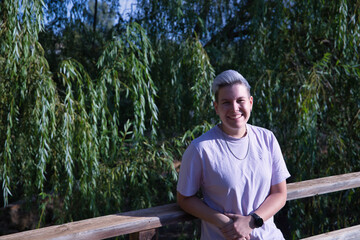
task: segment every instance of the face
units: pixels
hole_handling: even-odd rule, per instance
[[[234,85],[225,86],[219,89],[218,94],[218,101],[214,103],[215,110],[217,114],[220,118],[222,122],[221,126],[223,131],[229,135],[233,137],[241,137],[245,134],[246,128],[246,124],[250,117],[251,109],[252,111],[253,100],[252,96],[250,96],[246,87],[242,84],[232,84]]]

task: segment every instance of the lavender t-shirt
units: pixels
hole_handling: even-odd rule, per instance
[[[239,139],[228,136],[217,126],[193,141],[184,153],[182,160],[177,188],[177,191],[184,196],[191,196],[197,193],[200,188],[202,190],[204,202],[210,207],[222,213],[234,213],[244,215],[248,215],[259,207],[264,201],[269,194],[271,186],[280,183],[290,176],[283,158],[280,147],[273,133],[266,129],[247,124],[247,137]],[[282,233],[275,225],[272,217],[264,223],[261,228],[254,229],[251,235],[251,239],[277,239],[275,240],[284,239]],[[210,240],[225,239],[217,227],[205,221],[202,221],[201,240]]]

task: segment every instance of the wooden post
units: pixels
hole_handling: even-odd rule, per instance
[[[129,240],[157,240],[158,238],[158,229],[150,229],[145,231],[133,233],[129,235]]]

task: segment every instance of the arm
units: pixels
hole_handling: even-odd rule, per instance
[[[202,200],[195,196],[191,196],[187,197],[177,192],[177,200],[178,204],[182,209],[190,214],[203,220],[213,224],[221,230],[224,235],[226,239],[230,240],[235,239],[239,239],[243,236],[247,239],[251,239],[250,238],[249,234],[243,235],[236,231],[231,224],[233,220],[225,215],[211,208],[205,204]],[[228,231],[223,231],[222,228],[227,226]]]
[[[287,193],[286,180],[278,184],[271,186],[269,195],[262,204],[255,212],[258,215],[265,221],[273,216],[285,205],[287,197]],[[236,214],[232,214],[228,213],[226,216],[230,217],[233,221],[233,223],[228,224],[220,230],[224,233],[224,234],[229,231],[233,231],[235,228],[237,232],[241,232],[245,234],[249,233],[255,228],[254,221],[253,217],[249,216],[244,216]]]
[[[206,205],[202,200],[195,196],[190,196],[188,197],[184,196],[178,192],[177,193],[177,200],[178,204],[183,210],[192,215],[203,220],[213,224],[219,228],[223,227],[224,226],[232,221],[230,218]]]
[[[287,189],[286,182],[285,180],[280,183],[272,186],[271,186],[269,195],[262,204],[255,212],[257,214],[265,221],[272,217],[273,216],[285,205],[287,197]]]

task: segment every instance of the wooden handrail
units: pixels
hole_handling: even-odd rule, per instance
[[[360,238],[360,225],[356,225],[356,226],[349,227],[334,231],[318,235],[307,238],[301,239],[304,240],[338,240],[342,239],[351,240],[359,240]]]
[[[134,211],[123,213],[115,214],[99,217],[53,226],[8,235],[0,237],[1,240],[9,239],[13,240],[18,239],[34,239],[39,240],[50,239],[63,240],[67,239],[70,240],[77,239],[75,240],[103,239],[147,230],[161,227],[172,223],[194,219],[192,216],[187,214],[183,211],[175,203],[156,207]]]
[[[60,225],[47,227],[8,235],[0,237],[0,240],[29,239],[54,239],[58,240],[75,239],[101,239],[139,232],[161,227],[174,223],[189,220],[195,218],[182,211],[175,203],[161,206],[145,209],[123,213],[115,214],[73,222]],[[288,200],[298,199],[333,192],[360,187],[360,172],[351,173],[287,184],[288,192]]]
[[[360,187],[360,172],[349,173],[345,174],[321,178],[309,180],[287,184],[287,190],[288,192],[287,196],[287,200],[292,200],[304,198],[318,195],[350,189]]]

